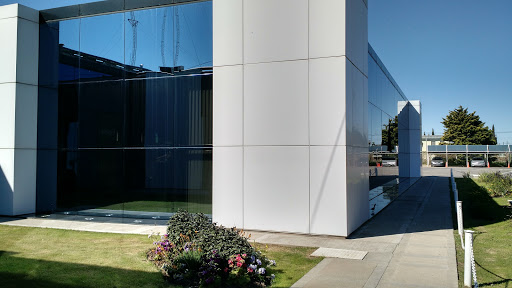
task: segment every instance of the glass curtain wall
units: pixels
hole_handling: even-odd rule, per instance
[[[368,98],[369,106],[368,121],[369,125],[368,129],[369,133],[369,157],[370,169],[372,176],[380,176],[370,178],[370,189],[376,187],[394,178],[398,177],[398,158],[398,113],[397,109],[398,101],[406,101],[407,99],[387,70],[370,45],[369,46],[369,53]],[[382,169],[375,169],[383,165]]]
[[[40,98],[38,146],[41,162],[38,166],[38,175],[47,174],[48,178],[38,182],[38,211],[60,211],[67,214],[90,214],[127,217],[165,217],[181,208],[193,212],[211,214],[212,150],[212,2],[195,3],[80,18],[41,24]]]
[[[399,179],[398,163],[398,101],[408,101],[404,94],[389,73],[371,46],[369,45],[368,49],[369,53],[368,97],[369,105],[368,121],[369,141],[370,184],[369,199],[370,209],[369,214],[370,218],[374,216],[406,190],[411,185],[416,181],[412,178],[403,178]]]

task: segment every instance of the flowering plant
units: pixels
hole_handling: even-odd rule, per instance
[[[238,254],[230,256],[228,260],[228,269],[230,272],[230,278],[248,278],[249,282],[258,283],[266,285],[270,285],[275,277],[273,274],[268,275],[267,270],[269,266],[275,266],[275,260],[269,260],[260,253],[260,252],[256,251],[251,255],[249,256],[246,254]]]
[[[168,234],[161,236],[159,240],[154,242],[155,247],[148,251],[148,258],[161,268],[164,274],[169,281],[186,286],[213,287],[225,287],[270,286],[274,278],[270,266],[275,265],[275,261],[267,259],[260,251],[256,251],[249,243],[244,231],[239,231],[233,228],[229,229],[206,222],[204,215],[195,216],[186,212],[177,212],[169,222]]]

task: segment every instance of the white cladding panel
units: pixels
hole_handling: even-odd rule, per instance
[[[243,67],[242,65],[232,66],[214,67],[213,82],[213,113],[213,146],[239,146],[243,145]]]

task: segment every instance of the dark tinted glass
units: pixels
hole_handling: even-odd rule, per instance
[[[40,29],[45,39],[41,40],[40,67],[48,74],[40,80],[45,88],[40,88],[38,121],[41,131],[49,131],[38,138],[38,150],[47,149],[39,157],[38,174],[46,177],[37,183],[41,192],[37,211],[60,211],[65,214],[136,217],[164,218],[181,208],[191,211],[211,214],[212,158],[212,15],[211,1],[184,5],[164,7],[80,18],[47,24],[43,23]],[[92,13],[98,6],[89,6],[92,10],[83,13]]]
[[[106,81],[104,82],[88,82],[80,84],[79,89],[80,96],[78,105],[79,113],[79,148],[98,148],[123,147],[124,101],[123,81]]]
[[[193,212],[211,213],[211,149],[136,149],[132,150],[125,150],[125,169],[126,173],[125,210],[169,212],[175,212],[179,209],[184,209]]]

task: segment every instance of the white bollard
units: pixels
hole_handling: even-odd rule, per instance
[[[464,247],[463,236],[463,220],[462,205],[462,201],[457,201],[456,203],[457,211],[456,209],[457,214],[458,232],[460,236],[461,240],[461,244],[463,249],[466,247]]]
[[[464,268],[464,286],[467,287],[472,287],[472,262],[471,260],[473,235],[474,231],[469,230],[465,230],[465,247]]]

